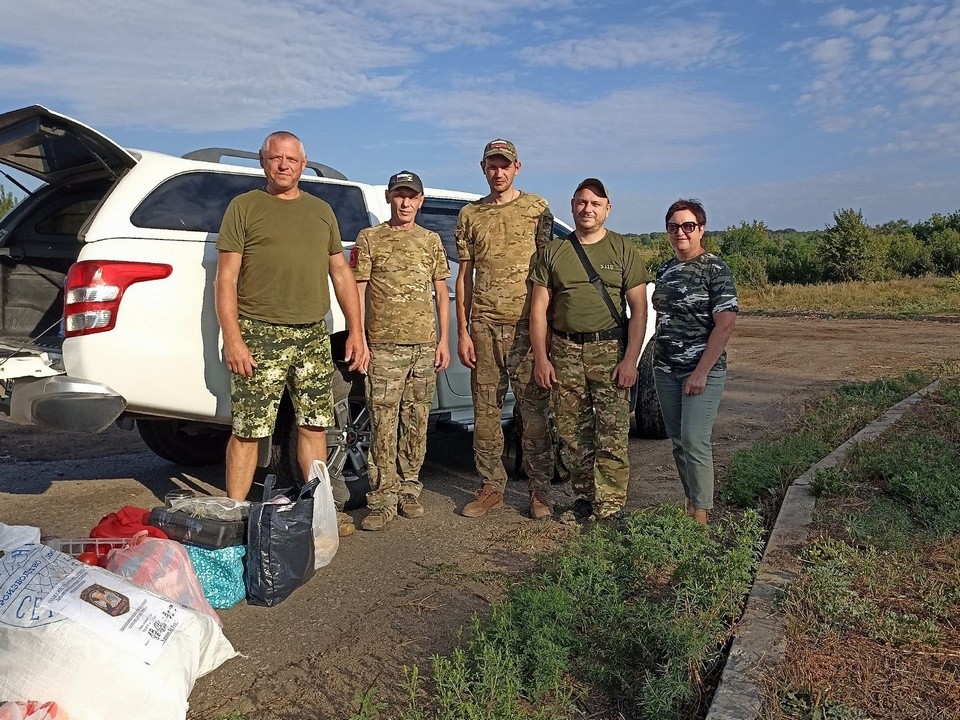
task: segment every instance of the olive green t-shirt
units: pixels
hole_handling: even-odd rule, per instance
[[[369,342],[374,343],[419,344],[436,342],[436,325],[433,300],[434,281],[451,276],[440,236],[418,225],[408,230],[393,229],[387,222],[364,230],[359,234],[351,256],[357,281],[369,281],[367,292],[369,304],[366,326]],[[440,302],[449,302],[445,294]]]
[[[616,322],[596,288],[590,283],[586,271],[569,239],[563,238],[549,242],[530,276],[533,283],[547,288],[552,293],[551,314],[553,328],[565,332],[595,332],[615,328]],[[582,245],[587,256],[602,281],[615,306],[626,317],[625,292],[649,281],[649,274],[641,261],[633,243],[617,233],[609,231],[598,243]]]
[[[473,261],[475,272],[470,319],[502,324],[511,324],[529,317],[528,277],[537,254],[552,237],[553,218],[545,199],[536,195],[522,192],[513,201],[503,204],[486,204],[478,201],[467,204],[459,213],[455,234],[459,260]]]
[[[216,246],[218,250],[243,254],[238,284],[238,309],[240,316],[277,324],[305,324],[321,321],[330,308],[328,277],[330,256],[343,252],[338,225],[331,207],[325,202],[305,192],[293,200],[284,200],[268,194],[263,188],[242,194],[233,199],[225,212]]]

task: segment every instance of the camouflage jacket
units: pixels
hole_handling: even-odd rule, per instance
[[[409,230],[395,230],[386,222],[375,227],[362,230],[351,253],[351,265],[359,282],[368,281],[367,295],[368,305],[366,328],[369,342],[407,344],[436,343],[436,327],[432,294],[435,280],[447,278],[450,274],[441,239],[437,234],[419,226]]]
[[[461,261],[473,261],[475,270],[471,319],[501,324],[511,324],[529,317],[529,274],[537,255],[552,237],[553,217],[545,200],[537,195],[522,193],[514,201],[501,205],[487,204],[477,201],[464,206],[460,212],[455,233],[458,255]]]
[[[717,255],[707,252],[688,262],[672,259],[659,267],[656,274],[656,284],[652,299],[653,306],[657,313],[654,368],[667,372],[688,372],[695,369],[706,346],[707,340],[715,325],[713,314],[726,311],[739,312],[739,307],[733,275],[729,267]],[[725,351],[712,368],[718,370],[727,368]]]

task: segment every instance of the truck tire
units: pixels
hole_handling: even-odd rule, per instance
[[[647,439],[665,439],[667,435],[653,376],[654,344],[651,338],[642,354],[638,366],[638,375],[636,389],[636,402],[634,410],[636,436]]]
[[[136,423],[139,434],[150,450],[160,457],[178,465],[199,467],[222,464],[224,460],[226,445],[231,433],[229,426],[213,427],[187,421],[169,419],[138,419]]]
[[[365,396],[363,375],[347,370],[346,366],[337,364],[335,368],[333,381],[335,426],[327,428],[327,461],[335,502],[347,510],[364,506],[370,486],[368,467],[368,456],[371,438],[371,418]],[[304,481],[297,456],[297,444],[298,430],[291,401],[285,393],[280,406],[273,439],[270,471],[277,475],[278,487],[300,486]]]

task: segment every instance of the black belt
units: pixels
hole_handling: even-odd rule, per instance
[[[620,327],[594,332],[569,333],[553,329],[553,334],[569,341],[579,344],[602,341],[613,340],[623,340],[626,336],[626,329]]]

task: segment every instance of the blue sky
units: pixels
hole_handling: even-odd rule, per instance
[[[478,162],[484,142],[499,136],[516,141],[523,165],[517,186],[547,196],[557,216],[569,220],[569,197],[580,178],[597,175],[609,186],[614,209],[607,226],[632,233],[662,229],[664,209],[679,196],[702,198],[712,230],[756,219],[772,228],[823,229],[838,208],[860,208],[871,225],[899,218],[914,221],[960,209],[960,2],[869,3],[814,0],[674,2],[539,0],[204,0],[83,0],[4,3],[0,28],[0,112],[37,102],[79,119],[127,146],[179,154],[201,147],[224,145],[254,151],[266,133],[287,128],[304,139],[309,158],[334,166],[355,180],[381,183],[400,168],[419,172],[428,186],[486,192]]]

